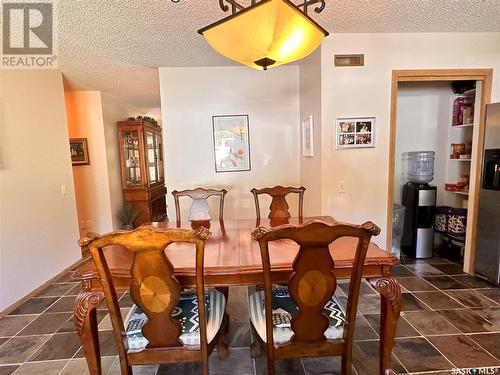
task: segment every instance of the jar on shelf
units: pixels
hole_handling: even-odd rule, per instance
[[[474,120],[474,113],[472,105],[470,106],[462,106],[461,111],[462,109],[462,123],[465,124],[473,124]]]
[[[469,182],[469,175],[465,174],[463,174],[458,180],[457,185],[460,189],[466,191],[468,190]]]
[[[466,154],[465,153],[465,144],[463,143],[454,143],[452,144],[451,145],[451,149],[450,158],[453,159],[460,159],[460,155]]]
[[[453,106],[453,114],[452,125],[455,126],[472,123],[474,121],[468,122],[464,122],[464,111],[469,107],[473,117],[473,101],[471,97],[467,96],[462,96],[455,99]],[[467,110],[467,116],[470,116],[468,108]]]

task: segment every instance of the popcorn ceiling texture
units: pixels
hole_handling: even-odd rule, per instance
[[[220,56],[209,47],[197,30],[227,15],[220,10],[217,0],[182,0],[178,3],[173,3],[169,0],[59,0],[59,67],[64,72],[66,90],[101,90],[132,104],[146,109],[160,107],[158,72],[157,67],[215,66],[232,65],[230,61]],[[331,33],[463,32],[500,32],[500,0],[326,0],[327,4],[323,13],[317,14],[310,10],[311,16]],[[250,0],[240,0],[241,4],[249,4]]]

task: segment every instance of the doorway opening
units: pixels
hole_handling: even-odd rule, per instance
[[[393,213],[404,204],[408,221],[399,237],[403,236],[403,249],[415,256],[418,248],[420,252],[430,247],[430,254],[435,246],[440,246],[442,241],[451,239],[439,235],[435,236],[433,231],[435,206],[446,207],[456,210],[466,217],[466,228],[463,229],[462,246],[457,245],[456,238],[454,244],[460,247],[465,272],[474,274],[477,220],[479,201],[480,179],[483,154],[486,104],[490,102],[492,76],[492,69],[460,69],[456,70],[401,70],[393,71],[392,84],[390,145],[387,218],[388,237],[387,248],[393,248]],[[408,167],[415,163],[428,163],[434,158],[433,182],[429,184],[427,176],[413,176],[413,183],[407,185]],[[410,154],[417,151],[431,151],[425,154]],[[408,210],[415,214],[408,217]],[[413,231],[418,221],[418,230]],[[427,233],[422,228],[430,227]],[[419,196],[423,203],[419,206]],[[407,202],[415,202],[414,207]],[[422,258],[430,255],[422,253]]]

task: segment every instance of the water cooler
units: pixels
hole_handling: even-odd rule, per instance
[[[435,215],[437,190],[435,186],[428,185],[433,180],[434,170],[434,152],[430,151],[423,152],[414,152],[408,153],[408,176],[409,182],[403,187],[402,204],[406,207],[403,234],[401,242],[401,249],[407,255],[413,258],[432,258],[433,250],[434,225]]]

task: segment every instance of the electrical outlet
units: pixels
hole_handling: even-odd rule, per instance
[[[62,186],[61,184],[61,194],[62,196],[66,196],[67,194],[67,185],[63,184]]]
[[[340,181],[338,184],[338,193],[346,193],[346,185],[345,181]]]

